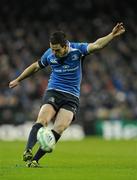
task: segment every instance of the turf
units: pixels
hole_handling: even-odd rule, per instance
[[[20,142],[16,141],[12,142],[8,142],[0,141],[0,180],[29,180],[27,179],[41,180],[45,179],[46,180],[137,180],[137,140],[119,141],[106,141],[102,139],[96,138],[87,138],[81,141],[75,141],[59,142],[54,152],[45,156],[40,162],[43,168],[29,168],[25,167],[24,162],[21,160],[25,142]]]

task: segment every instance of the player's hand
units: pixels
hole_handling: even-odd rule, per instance
[[[19,85],[19,81],[16,79],[12,81],[9,83],[9,88],[13,88]]]
[[[113,28],[112,33],[114,37],[118,36],[124,33],[125,31],[125,27],[124,29],[123,23],[117,23],[117,25]]]

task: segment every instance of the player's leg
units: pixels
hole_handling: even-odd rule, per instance
[[[56,119],[53,127],[53,131],[60,135],[64,132],[64,130],[68,128],[71,123],[73,119],[74,113],[72,111],[62,108],[61,108],[58,113],[56,117]],[[56,135],[55,136],[56,138]]]
[[[61,135],[66,128],[68,128],[71,123],[73,119],[74,113],[71,111],[61,108],[57,114],[56,117],[54,125],[52,130],[51,130],[53,133],[55,137],[56,142],[57,144],[57,142],[61,136]],[[44,156],[46,152],[39,148],[39,149],[36,153],[33,159],[34,163],[35,166],[36,162],[35,164],[36,161],[38,164],[38,162],[41,158],[42,157]],[[33,165],[32,163],[31,165]]]
[[[58,112],[56,115],[56,117],[53,129],[51,130],[55,136],[56,142],[58,141],[63,131],[69,126],[73,119],[73,118],[75,115],[79,105],[79,99],[76,97],[72,95],[60,92],[58,92],[53,90],[48,92],[50,96],[50,98],[45,98],[47,103],[48,102],[49,102],[53,104],[55,108]],[[39,160],[46,152],[39,148],[39,149],[36,153],[33,159],[34,161],[38,163]],[[60,110],[59,107],[62,106],[62,107]],[[63,107],[62,105],[63,103]]]
[[[52,120],[51,119],[55,116],[56,112],[53,106],[49,104],[46,104],[42,106],[38,115],[38,117],[36,122],[33,126],[31,130],[29,135],[28,140],[25,151],[23,155],[23,160],[26,161],[32,159],[32,152],[31,150],[36,143],[37,141],[37,133],[39,129],[43,126],[47,126],[48,122]]]

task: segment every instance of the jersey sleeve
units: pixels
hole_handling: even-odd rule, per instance
[[[39,61],[38,62],[40,67],[43,68],[47,66],[48,66],[49,62],[48,64],[48,58],[50,51],[50,49],[48,49],[41,57]]]
[[[83,43],[72,43],[72,46],[74,46],[74,48],[79,49],[79,50],[82,54],[83,55],[85,56],[89,54],[88,49],[88,45],[90,44],[85,42]]]

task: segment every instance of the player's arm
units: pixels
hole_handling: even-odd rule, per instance
[[[24,70],[20,76],[19,76],[14,80],[9,83],[9,87],[12,88],[17,87],[15,86],[19,85],[20,82],[28,77],[29,77],[41,69],[41,67],[40,67],[38,62],[36,62],[32,64]]]
[[[117,24],[113,29],[111,33],[101,38],[100,38],[93,43],[89,43],[88,48],[88,52],[90,53],[94,52],[103,48],[111,42],[115,37],[119,36],[125,32],[125,28],[123,27],[123,23],[117,23]]]

